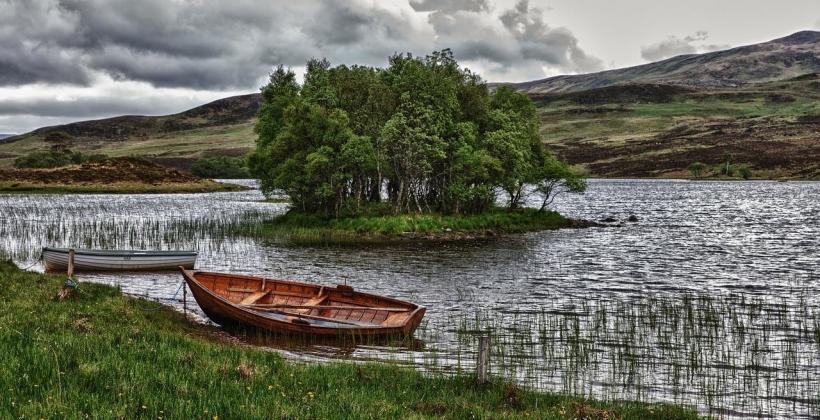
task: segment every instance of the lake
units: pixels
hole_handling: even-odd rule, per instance
[[[0,250],[25,268],[43,270],[37,262],[41,246],[199,250],[198,269],[266,275],[328,284],[347,282],[355,288],[417,302],[428,308],[426,319],[416,335],[418,342],[405,346],[365,345],[341,347],[326,343],[297,343],[267,338],[262,344],[301,360],[387,359],[429,370],[449,372],[472,369],[477,331],[489,332],[493,339],[493,371],[532,387],[604,398],[673,402],[697,407],[702,412],[725,417],[811,417],[820,415],[820,281],[820,182],[698,182],[667,180],[591,180],[587,194],[560,196],[552,206],[568,216],[596,220],[613,217],[620,222],[607,227],[539,232],[471,242],[352,246],[295,246],[236,235],[233,227],[242,222],[252,223],[286,211],[287,204],[265,203],[258,191],[200,194],[140,195],[0,195]],[[181,307],[180,274],[81,274],[80,280],[120,285],[124,292]],[[632,214],[638,222],[625,221]]]

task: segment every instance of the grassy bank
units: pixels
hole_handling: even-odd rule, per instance
[[[261,228],[261,236],[272,239],[306,243],[328,243],[396,241],[418,239],[441,240],[456,240],[492,237],[504,234],[577,227],[586,227],[592,225],[588,222],[567,218],[554,211],[539,211],[527,208],[513,211],[497,208],[485,213],[474,215],[413,214],[393,215],[380,215],[334,218],[305,214],[293,211],[265,223]]]
[[[288,362],[276,354],[216,339],[215,329],[188,322],[180,313],[150,302],[124,296],[114,287],[83,283],[68,302],[58,303],[52,299],[63,283],[60,276],[20,272],[11,262],[0,262],[0,365],[0,418],[114,418],[419,418],[441,416],[460,418],[697,418],[695,413],[675,406],[600,402],[552,394],[531,392],[505,383],[477,386],[469,377],[430,377],[405,368],[390,365],[334,363],[316,365]]]
[[[222,183],[209,180],[201,180],[193,182],[167,183],[154,184],[135,182],[89,183],[73,183],[69,184],[51,183],[40,183],[9,181],[0,181],[0,193],[100,193],[124,194],[161,193],[195,193],[244,190],[246,188],[236,184]]]

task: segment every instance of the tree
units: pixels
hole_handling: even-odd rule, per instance
[[[534,192],[540,195],[541,200],[540,211],[544,211],[554,200],[556,196],[562,193],[583,193],[586,189],[587,185],[585,179],[573,171],[563,162],[559,160],[549,153],[545,153],[542,157],[542,162],[536,169],[536,181],[534,185]]]
[[[259,179],[261,188],[264,193],[269,194],[275,189],[271,183],[273,167],[272,166],[275,162],[270,159],[270,146],[274,141],[284,125],[285,110],[296,101],[300,91],[300,87],[296,81],[295,73],[279,65],[269,76],[269,83],[261,88],[261,103],[255,130],[258,135],[255,149],[248,158],[248,166],[252,175]]]
[[[691,164],[690,164],[688,168],[694,178],[698,179],[702,178],[703,174],[707,167],[707,165],[703,163],[699,162],[695,162]]]
[[[525,199],[525,187],[530,184],[546,195],[544,208],[559,191],[583,191],[582,180],[554,157],[546,153],[539,134],[539,123],[534,104],[527,96],[508,87],[500,87],[491,94],[481,78],[458,65],[451,51],[443,50],[424,57],[407,54],[390,56],[388,68],[381,69],[359,66],[333,66],[325,59],[308,60],[303,85],[298,84],[292,71],[277,66],[262,90],[262,98],[256,130],[259,136],[255,150],[249,158],[249,166],[266,195],[279,190],[290,196],[294,210],[327,215],[354,214],[376,208],[396,213],[419,212],[438,212],[450,214],[479,213],[495,205],[497,191],[504,191],[511,210],[521,206]],[[388,206],[377,205],[386,191]]]

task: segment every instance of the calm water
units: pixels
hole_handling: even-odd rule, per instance
[[[820,415],[820,319],[818,270],[820,242],[820,183],[642,181],[632,180],[593,180],[586,195],[559,197],[554,207],[568,216],[598,220],[611,216],[623,222],[620,226],[534,233],[487,241],[419,245],[302,247],[231,236],[227,227],[241,220],[259,220],[285,211],[285,204],[263,203],[258,191],[184,195],[0,195],[0,250],[12,256],[20,266],[41,269],[36,260],[43,245],[112,248],[195,249],[200,252],[197,268],[275,276],[324,283],[347,282],[357,288],[409,300],[428,306],[428,314],[414,346],[364,346],[340,348],[328,344],[298,345],[268,340],[266,344],[299,358],[392,359],[430,369],[470,369],[475,345],[473,330],[491,331],[494,342],[493,364],[497,373],[535,387],[607,398],[632,398],[683,403],[719,416],[810,417]],[[137,274],[133,275],[81,275],[82,280],[120,284],[125,292],[181,306],[173,297],[182,279],[176,274]],[[632,213],[640,219],[635,223],[624,222]]]

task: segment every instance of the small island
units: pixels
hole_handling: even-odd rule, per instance
[[[0,169],[0,192],[33,193],[120,193],[125,194],[148,193],[186,193],[242,190],[243,186],[217,182],[160,166],[145,159],[124,157],[112,158],[102,155],[87,155],[77,152],[57,149],[33,153],[19,158],[15,162],[16,169]]]
[[[325,59],[308,60],[303,84],[299,84],[293,71],[280,66],[271,73],[269,83],[262,88],[262,102],[256,127],[258,135],[256,148],[249,158],[249,167],[266,196],[284,192],[291,202],[289,213],[267,223],[263,230],[268,236],[310,241],[340,241],[407,238],[452,239],[492,236],[503,233],[586,226],[590,223],[569,219],[548,209],[554,197],[561,192],[581,193],[586,189],[585,179],[543,147],[535,105],[529,97],[506,86],[491,91],[480,77],[459,65],[447,49],[422,58],[408,54],[391,56],[388,68],[333,66]],[[527,202],[538,202],[538,208],[524,207]]]

